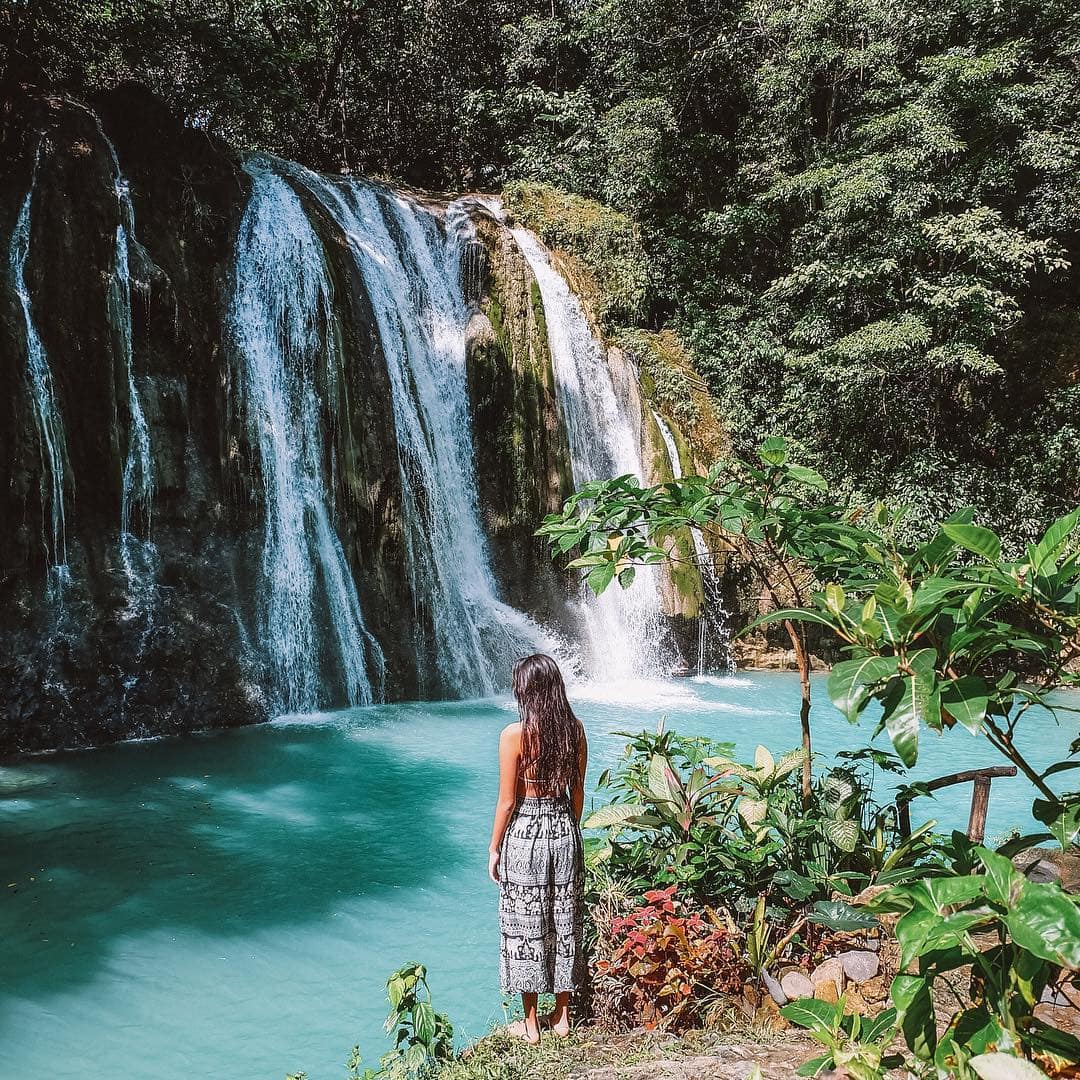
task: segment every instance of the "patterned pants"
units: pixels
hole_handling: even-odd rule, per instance
[[[520,801],[506,831],[501,851],[499,916],[501,936],[500,975],[503,994],[569,992],[582,987],[585,965],[582,943],[582,918],[584,873],[581,834],[567,798],[525,797]]]

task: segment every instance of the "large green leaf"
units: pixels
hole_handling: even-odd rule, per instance
[[[876,928],[879,924],[878,919],[873,914],[840,901],[818,901],[807,915],[807,921],[824,926],[836,931],[852,931]]]
[[[920,976],[901,974],[895,977],[890,987],[890,996],[896,1009],[898,1021],[908,1046],[917,1057],[925,1061],[933,1058],[937,1040],[933,1003],[928,980]]]
[[[651,755],[648,772],[648,787],[651,793],[659,800],[670,802],[680,801],[681,785],[679,780],[671,766],[670,761],[661,753]]]
[[[780,466],[784,464],[788,455],[788,443],[783,437],[773,436],[764,440],[759,449],[759,457],[764,463],[774,466]]]
[[[972,1057],[968,1063],[982,1080],[1048,1080],[1046,1074],[1031,1062],[1026,1059],[1003,1053],[988,1053]]]
[[[1045,562],[1056,557],[1065,542],[1080,523],[1080,507],[1054,521],[1046,531],[1041,539],[1032,551],[1032,560],[1033,569],[1039,571]]]
[[[985,681],[980,676],[969,675],[941,684],[941,703],[943,708],[956,720],[970,731],[977,734],[981,731],[989,701],[989,689]]]
[[[989,529],[973,524],[953,523],[947,522],[942,527],[942,531],[952,540],[967,550],[995,563],[1000,558],[1000,539]]]
[[[936,652],[931,649],[920,649],[908,655],[906,664],[910,670],[899,676],[899,693],[893,689],[885,699],[883,721],[899,757],[909,768],[917,761],[919,728],[923,723],[939,728],[941,707],[935,670]]]
[[[615,560],[608,560],[593,568],[587,576],[587,584],[594,594],[598,596],[604,592],[614,577],[616,568]]]
[[[826,819],[822,823],[822,830],[828,841],[842,851],[849,853],[854,852],[859,838],[859,829],[857,823],[851,820]]]
[[[781,1014],[792,1023],[811,1030],[819,1029],[832,1030],[838,1020],[840,1013],[837,1005],[812,998],[803,998],[783,1006],[780,1010]]]
[[[633,818],[646,813],[647,808],[642,803],[614,803],[599,808],[591,814],[582,824],[582,828],[589,829],[610,827],[624,824]]]
[[[1006,916],[1005,921],[1013,940],[1023,948],[1050,962],[1075,969],[1080,967],[1080,909],[1075,901],[1055,884],[1040,884],[1025,879],[1015,904]]]
[[[858,659],[843,661],[836,664],[830,673],[827,682],[827,692],[835,707],[853,723],[857,722],[860,713],[870,699],[869,687],[886,679],[896,673],[899,658],[874,655]]]

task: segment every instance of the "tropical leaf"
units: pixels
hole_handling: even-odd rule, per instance
[[[754,761],[755,768],[766,777],[771,777],[776,768],[774,758],[767,748],[761,745],[756,746]]]
[[[942,531],[952,540],[963,548],[992,562],[996,562],[1000,556],[1000,540],[992,531],[981,526],[947,521],[942,527]]]
[[[858,842],[859,830],[857,823],[850,820],[843,820],[827,819],[822,822],[822,830],[827,839],[840,850],[849,853],[854,852]]]
[[[974,1056],[967,1062],[982,1080],[1048,1080],[1046,1074],[1030,1061],[1008,1054],[996,1052]]]
[[[631,819],[646,813],[647,809],[645,805],[640,803],[613,803],[596,809],[583,823],[582,827],[586,829],[605,828],[621,825],[626,823]]]
[[[779,1011],[786,1019],[802,1027],[812,1030],[832,1030],[837,1023],[840,1013],[837,1004],[830,1003],[812,998],[803,998],[783,1006]]]
[[[807,921],[838,931],[850,931],[872,929],[879,925],[878,919],[869,912],[852,906],[841,901],[818,901],[807,915]]]
[[[857,722],[859,715],[871,697],[869,687],[889,678],[897,672],[898,657],[869,656],[859,659],[843,661],[834,665],[827,682],[827,692],[835,707],[853,723]]]

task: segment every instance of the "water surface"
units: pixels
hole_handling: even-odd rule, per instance
[[[0,984],[0,1073],[18,1080],[189,1080],[193,1075],[236,1080],[280,1080],[286,1072],[306,1067],[313,1080],[343,1077],[347,1050],[359,1041],[373,1064],[385,1047],[383,982],[391,969],[412,958],[428,964],[437,1007],[449,1012],[462,1037],[477,1036],[503,1015],[497,981],[496,890],[485,878],[499,729],[514,716],[506,698],[374,707],[288,720],[255,728],[41,757],[0,772],[8,796],[0,799],[0,927],[5,953]],[[591,736],[591,776],[618,757],[624,741],[614,732],[652,726],[662,714],[678,729],[736,741],[740,756],[748,758],[759,741],[778,753],[798,744],[798,680],[793,674],[580,687],[572,695]],[[926,778],[999,760],[990,746],[961,730],[925,738],[916,775]],[[1030,787],[1017,779],[994,782],[988,827],[991,837],[1029,824]],[[864,745],[871,728],[855,728],[819,701],[814,722],[818,751]],[[1044,715],[1032,718],[1026,745],[1040,766],[1062,755],[1075,732]],[[946,826],[966,826],[970,785],[915,803],[915,819],[933,816]]]

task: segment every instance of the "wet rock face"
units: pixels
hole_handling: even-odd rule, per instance
[[[467,374],[474,433],[477,482],[496,573],[510,604],[535,614],[542,622],[556,625],[565,621],[566,578],[554,571],[547,545],[533,534],[545,515],[557,512],[573,490],[566,434],[560,423],[543,307],[535,277],[508,230],[480,212],[475,217],[478,236],[488,255],[474,267],[476,309],[467,332]]]
[[[4,104],[0,221],[6,242],[34,176],[25,282],[50,372],[64,443],[66,575],[49,568],[62,554],[51,550],[42,441],[27,375],[27,332],[5,261],[5,286],[0,309],[0,457],[8,482],[0,494],[0,754],[256,721],[267,717],[259,661],[245,642],[246,598],[257,555],[249,537],[255,509],[237,476],[218,330],[231,239],[247,185],[232,153],[204,135],[181,126],[153,97],[128,86],[88,104],[31,92]],[[110,295],[117,263],[117,228],[123,221],[116,161],[130,184],[136,243],[129,244],[132,372],[147,427],[154,489],[152,511],[131,514],[129,541],[121,543],[122,490],[134,423],[127,368]]]

